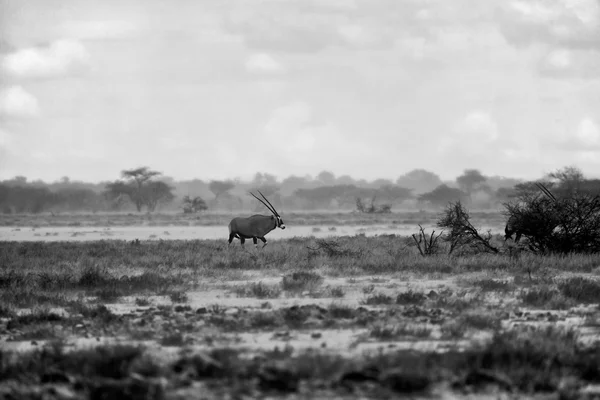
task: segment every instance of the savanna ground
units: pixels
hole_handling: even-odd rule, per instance
[[[0,214],[0,226],[9,227],[109,227],[132,226],[154,226],[158,227],[179,226],[226,226],[235,214],[248,215],[256,213],[269,214],[265,209],[258,212],[206,212],[194,214],[184,214],[180,212],[146,213],[123,212],[71,213],[10,214]],[[418,212],[414,211],[398,212],[383,214],[370,214],[354,212],[309,211],[281,212],[286,224],[293,226],[322,225],[340,226],[353,225],[376,225],[380,224],[395,225],[409,225],[413,227],[417,224],[427,225],[434,224],[438,216],[438,212],[422,210]],[[503,225],[504,218],[500,212],[494,211],[471,212],[472,217],[481,224],[488,225]]]
[[[182,398],[393,398],[409,395],[413,398],[594,398],[600,391],[600,255],[538,256],[505,248],[500,237],[493,239],[504,252],[495,254],[421,256],[408,235],[361,235],[318,238],[307,236],[273,241],[281,231],[272,231],[268,247],[256,251],[249,241],[244,251],[237,240],[229,249],[225,240],[120,240],[0,242],[0,382],[0,398],[177,399]],[[416,212],[411,218],[396,214],[375,216],[334,214],[325,217],[358,225],[369,218],[404,221],[427,224]],[[49,216],[24,216],[9,227],[30,228]],[[486,225],[493,217],[479,219],[472,213],[475,226]],[[298,214],[298,219],[324,221],[320,216]],[[228,216],[215,215],[215,222],[227,224]],[[123,215],[123,221],[146,217]],[[292,226],[295,217],[290,216],[285,223]],[[94,219],[80,216],[82,224]]]

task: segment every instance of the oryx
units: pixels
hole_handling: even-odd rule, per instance
[[[246,218],[242,217],[237,217],[231,220],[229,224],[229,236],[228,243],[230,245],[234,237],[240,239],[241,245],[243,247],[246,239],[252,238],[256,248],[258,238],[263,242],[263,248],[267,245],[267,241],[264,236],[277,227],[284,229],[286,228],[282,219],[275,209],[265,196],[259,191],[258,191],[265,201],[262,200],[252,193],[249,193],[258,200],[274,214],[270,216],[260,215],[254,215]]]
[[[504,229],[505,235],[504,239],[506,243],[507,239],[512,239],[513,234],[517,234],[513,242],[518,243],[522,235],[524,230],[519,226],[516,216],[511,216],[507,222]]]
[[[535,234],[537,227],[533,226],[528,226],[535,222],[530,220],[523,221],[523,217],[515,215],[511,215],[508,220],[505,226],[505,239],[504,237],[505,243],[508,239],[512,239],[513,234],[516,234],[514,241],[516,243],[518,243],[523,235],[530,235]],[[555,204],[557,203],[557,199],[543,184],[536,182],[535,184],[540,190],[549,200],[551,202]],[[553,230],[556,227],[552,227]]]

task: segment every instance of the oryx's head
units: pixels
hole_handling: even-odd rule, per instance
[[[275,219],[277,225],[276,226],[282,229],[284,229],[286,228],[284,223],[281,217],[279,216],[273,216],[271,217]]]
[[[258,191],[265,201],[257,197],[257,196],[250,192],[250,194],[258,200],[274,214],[270,217],[275,220],[276,226],[282,229],[286,228],[284,223],[282,219],[275,209],[266,197],[259,191]]]

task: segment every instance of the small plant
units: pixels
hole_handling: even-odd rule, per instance
[[[465,298],[447,297],[441,296],[434,300],[432,305],[437,308],[441,308],[454,311],[455,312],[462,312],[481,303],[479,297]]]
[[[592,280],[581,277],[572,277],[558,284],[558,288],[563,295],[576,301],[582,303],[600,303],[600,282],[596,280]]]
[[[512,290],[513,286],[510,282],[506,281],[502,281],[491,279],[480,279],[473,282],[472,281],[472,285],[480,287],[484,291],[497,291],[506,292]]]
[[[53,326],[47,325],[40,326],[36,326],[25,330],[15,336],[15,340],[23,341],[30,340],[47,340],[51,339],[58,338],[57,332],[55,330]]]
[[[443,324],[440,329],[441,331],[441,337],[444,339],[449,339],[453,340],[465,338],[464,337],[467,331],[467,326],[459,321],[450,321],[450,322]]]
[[[236,286],[233,290],[238,297],[253,297],[262,299],[263,298],[278,298],[281,293],[281,289],[279,285],[269,285],[262,282],[256,282],[249,284]]]
[[[249,324],[251,328],[260,328],[265,329],[277,327],[282,325],[282,321],[278,313],[272,312],[255,312],[250,316]]]
[[[170,300],[174,303],[185,303],[188,301],[188,297],[185,291],[170,291],[169,296]]]
[[[357,313],[355,309],[341,304],[331,304],[328,309],[328,313],[331,318],[340,319],[353,319]]]
[[[521,302],[525,305],[538,308],[565,308],[567,302],[560,292],[547,286],[542,286],[537,288],[521,291],[518,297]]]
[[[392,297],[382,293],[378,293],[369,296],[361,302],[361,304],[370,305],[386,305],[391,304],[393,303],[393,299]]]
[[[160,343],[162,346],[173,347],[180,347],[184,345],[185,343],[185,339],[182,333],[178,332],[174,332],[166,335],[161,338]]]
[[[345,292],[343,288],[338,286],[333,287],[329,288],[329,293],[331,297],[338,298],[342,298],[345,296]]]
[[[405,292],[399,293],[396,298],[396,304],[404,305],[409,304],[414,304],[419,305],[425,302],[427,298],[424,293],[420,292],[415,292],[410,290]]]
[[[349,249],[344,247],[335,240],[321,239],[315,239],[316,248],[307,246],[308,249],[313,255],[322,252],[328,257],[332,258],[339,257],[359,257],[363,255],[363,251]]]
[[[412,237],[422,257],[433,255],[438,253],[439,249],[438,239],[443,233],[443,231],[436,236],[435,235],[435,230],[433,230],[429,236],[425,233],[424,228],[419,224],[420,229],[418,235],[414,234],[413,233]]]
[[[422,325],[405,323],[389,325],[388,324],[376,323],[370,331],[369,336],[382,340],[391,340],[406,337],[426,338],[430,336],[432,329],[426,326]]]
[[[307,310],[297,306],[293,306],[283,310],[283,317],[287,325],[292,328],[299,328],[308,318],[310,314]]]
[[[282,279],[282,289],[290,291],[313,291],[317,287],[323,283],[323,277],[315,273],[307,271],[298,271],[284,276]]]
[[[109,286],[111,287],[107,287],[97,290],[95,293],[98,301],[109,303],[113,303],[117,301],[122,295],[120,291],[114,286]]]
[[[0,304],[0,318],[9,318],[14,316],[14,311],[8,306],[4,304]]]
[[[501,326],[501,319],[497,314],[487,312],[467,312],[460,315],[457,322],[465,326],[480,330],[490,330],[497,331]]]
[[[38,310],[34,310],[32,313],[16,316],[12,318],[7,322],[6,329],[10,330],[15,329],[20,329],[25,326],[46,323],[58,322],[63,320],[62,316],[53,312],[45,308],[43,308]]]
[[[373,293],[375,289],[375,285],[369,285],[367,286],[362,288],[362,291],[365,295]]]
[[[148,298],[144,297],[138,297],[135,299],[135,303],[136,305],[141,307],[148,306],[152,303],[151,302]]]

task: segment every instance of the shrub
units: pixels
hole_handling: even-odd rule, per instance
[[[282,279],[282,286],[284,290],[295,291],[313,290],[323,282],[323,277],[315,273],[306,271],[300,271],[285,275]]]
[[[393,299],[392,297],[382,293],[378,293],[369,296],[361,302],[362,304],[369,305],[386,305],[391,304],[393,303]]]
[[[600,252],[600,196],[593,196],[586,193],[573,192],[564,197],[557,198],[542,184],[534,184],[541,192],[536,192],[533,184],[521,184],[516,201],[505,203],[505,213],[508,218],[506,226],[506,237],[510,237],[516,232],[516,242],[522,236],[526,237],[530,249],[537,253],[595,253]]]
[[[573,299],[578,302],[585,303],[600,303],[600,282],[580,277],[572,277],[558,284],[558,288],[565,297]]]
[[[424,303],[427,298],[424,293],[420,292],[415,292],[411,290],[405,292],[399,293],[396,298],[396,304],[402,304],[400,305],[411,304],[416,304],[418,305]]]

